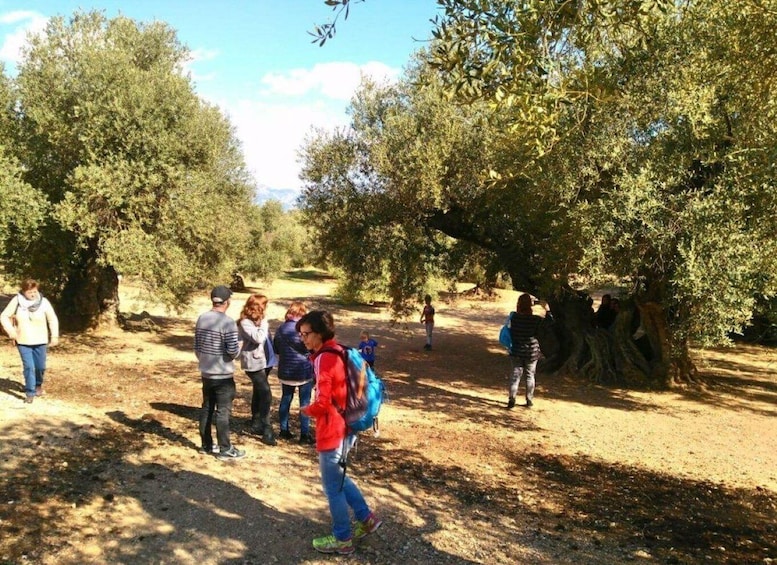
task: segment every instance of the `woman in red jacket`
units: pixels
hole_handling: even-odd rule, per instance
[[[297,321],[296,327],[305,345],[312,353],[311,357],[316,377],[316,392],[314,402],[302,409],[303,414],[316,418],[316,447],[319,457],[322,487],[327,497],[333,523],[332,534],[314,539],[313,546],[318,552],[348,554],[354,551],[353,540],[362,538],[372,533],[382,525],[382,521],[371,512],[358,487],[345,473],[341,461],[353,439],[347,432],[346,422],[337,407],[345,407],[347,393],[346,370],[341,348],[335,340],[335,325],[331,314],[325,311],[310,311]],[[353,510],[356,525],[352,532],[349,507]]]

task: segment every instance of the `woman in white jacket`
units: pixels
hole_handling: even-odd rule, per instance
[[[34,398],[42,395],[48,345],[57,346],[59,337],[59,328],[58,319],[51,304],[39,291],[38,282],[33,279],[25,279],[22,284],[19,292],[9,303],[0,315],[0,324],[17,346],[22,361],[25,384],[25,403],[32,403]]]
[[[261,294],[252,294],[247,300],[241,312],[238,322],[239,341],[243,341],[243,346],[240,354],[241,366],[253,383],[251,406],[252,417],[251,424],[251,430],[262,437],[262,442],[268,445],[277,445],[270,419],[270,410],[272,402],[272,394],[268,378],[274,363],[268,356],[268,352],[272,354],[270,333],[265,313],[267,308],[268,298]]]

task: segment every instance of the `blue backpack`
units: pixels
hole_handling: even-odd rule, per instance
[[[512,349],[512,338],[510,330],[510,325],[512,317],[515,312],[511,312],[504,324],[501,328],[499,336],[499,341],[501,345],[505,347],[508,351]]]
[[[347,394],[345,407],[336,407],[345,420],[349,433],[357,433],[372,428],[376,436],[379,435],[378,416],[382,403],[387,396],[384,383],[364,359],[358,349],[340,344],[343,350],[342,354],[334,349],[328,348],[321,350],[336,353],[342,356],[346,369],[346,376]]]

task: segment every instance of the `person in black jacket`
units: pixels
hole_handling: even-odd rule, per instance
[[[546,312],[546,318],[532,314],[533,299],[528,293],[520,294],[517,304],[517,311],[510,317],[510,332],[512,340],[512,347],[509,353],[513,368],[509,383],[509,396],[507,408],[512,409],[515,405],[521,379],[525,376],[526,382],[526,408],[533,407],[536,365],[541,353],[539,342],[537,338],[540,327],[545,319],[553,320],[546,302],[541,302]]]
[[[309,359],[308,352],[296,329],[296,322],[308,312],[303,302],[295,301],[290,304],[286,313],[284,322],[275,333],[273,344],[278,360],[278,375],[282,388],[282,394],[279,408],[280,430],[279,438],[288,440],[294,437],[289,428],[289,418],[291,405],[296,388],[299,390],[299,399],[300,409],[310,404],[314,378],[313,368]],[[299,444],[314,445],[315,441],[310,432],[310,417],[300,413],[300,431]]]

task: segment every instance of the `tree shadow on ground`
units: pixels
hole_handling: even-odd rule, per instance
[[[310,281],[334,281],[338,280],[327,272],[314,269],[295,269],[284,272],[284,278],[291,280]]]
[[[364,449],[352,466],[358,476],[369,474],[373,480],[392,485],[400,485],[392,495],[399,497],[416,496],[419,490],[425,491],[428,499],[446,501],[452,512],[474,517],[468,529],[472,538],[487,538],[499,530],[518,544],[552,549],[541,560],[532,562],[600,564],[631,561],[640,556],[666,563],[754,563],[773,558],[777,552],[777,497],[765,490],[728,489],[711,483],[685,480],[632,467],[595,462],[581,456],[565,457],[529,453],[513,454],[512,468],[507,474],[487,475],[460,466],[432,464],[420,451],[384,450],[374,444]],[[490,554],[489,562],[504,563],[516,561],[509,552],[502,554]]]
[[[23,433],[9,434],[0,449],[5,480],[0,485],[0,551],[5,562],[36,562],[56,556],[56,563],[72,565],[88,562],[111,563],[217,563],[251,564],[317,562],[309,540],[329,529],[329,517],[323,504],[301,508],[277,508],[268,505],[228,479],[228,464],[203,455],[201,465],[226,476],[223,480],[205,472],[170,467],[164,464],[137,462],[143,451],[163,441],[179,442],[178,435],[113,412],[110,416],[117,425],[103,428],[85,427],[53,419],[39,419],[35,425],[39,440],[35,447]],[[473,564],[477,562],[440,549],[419,535],[416,527],[386,505],[383,512],[388,525],[362,542],[352,560],[357,562]],[[423,531],[431,534],[445,525],[443,517],[426,513]],[[29,450],[28,454],[9,465],[8,453]],[[88,514],[73,515],[75,508],[89,508]]]

